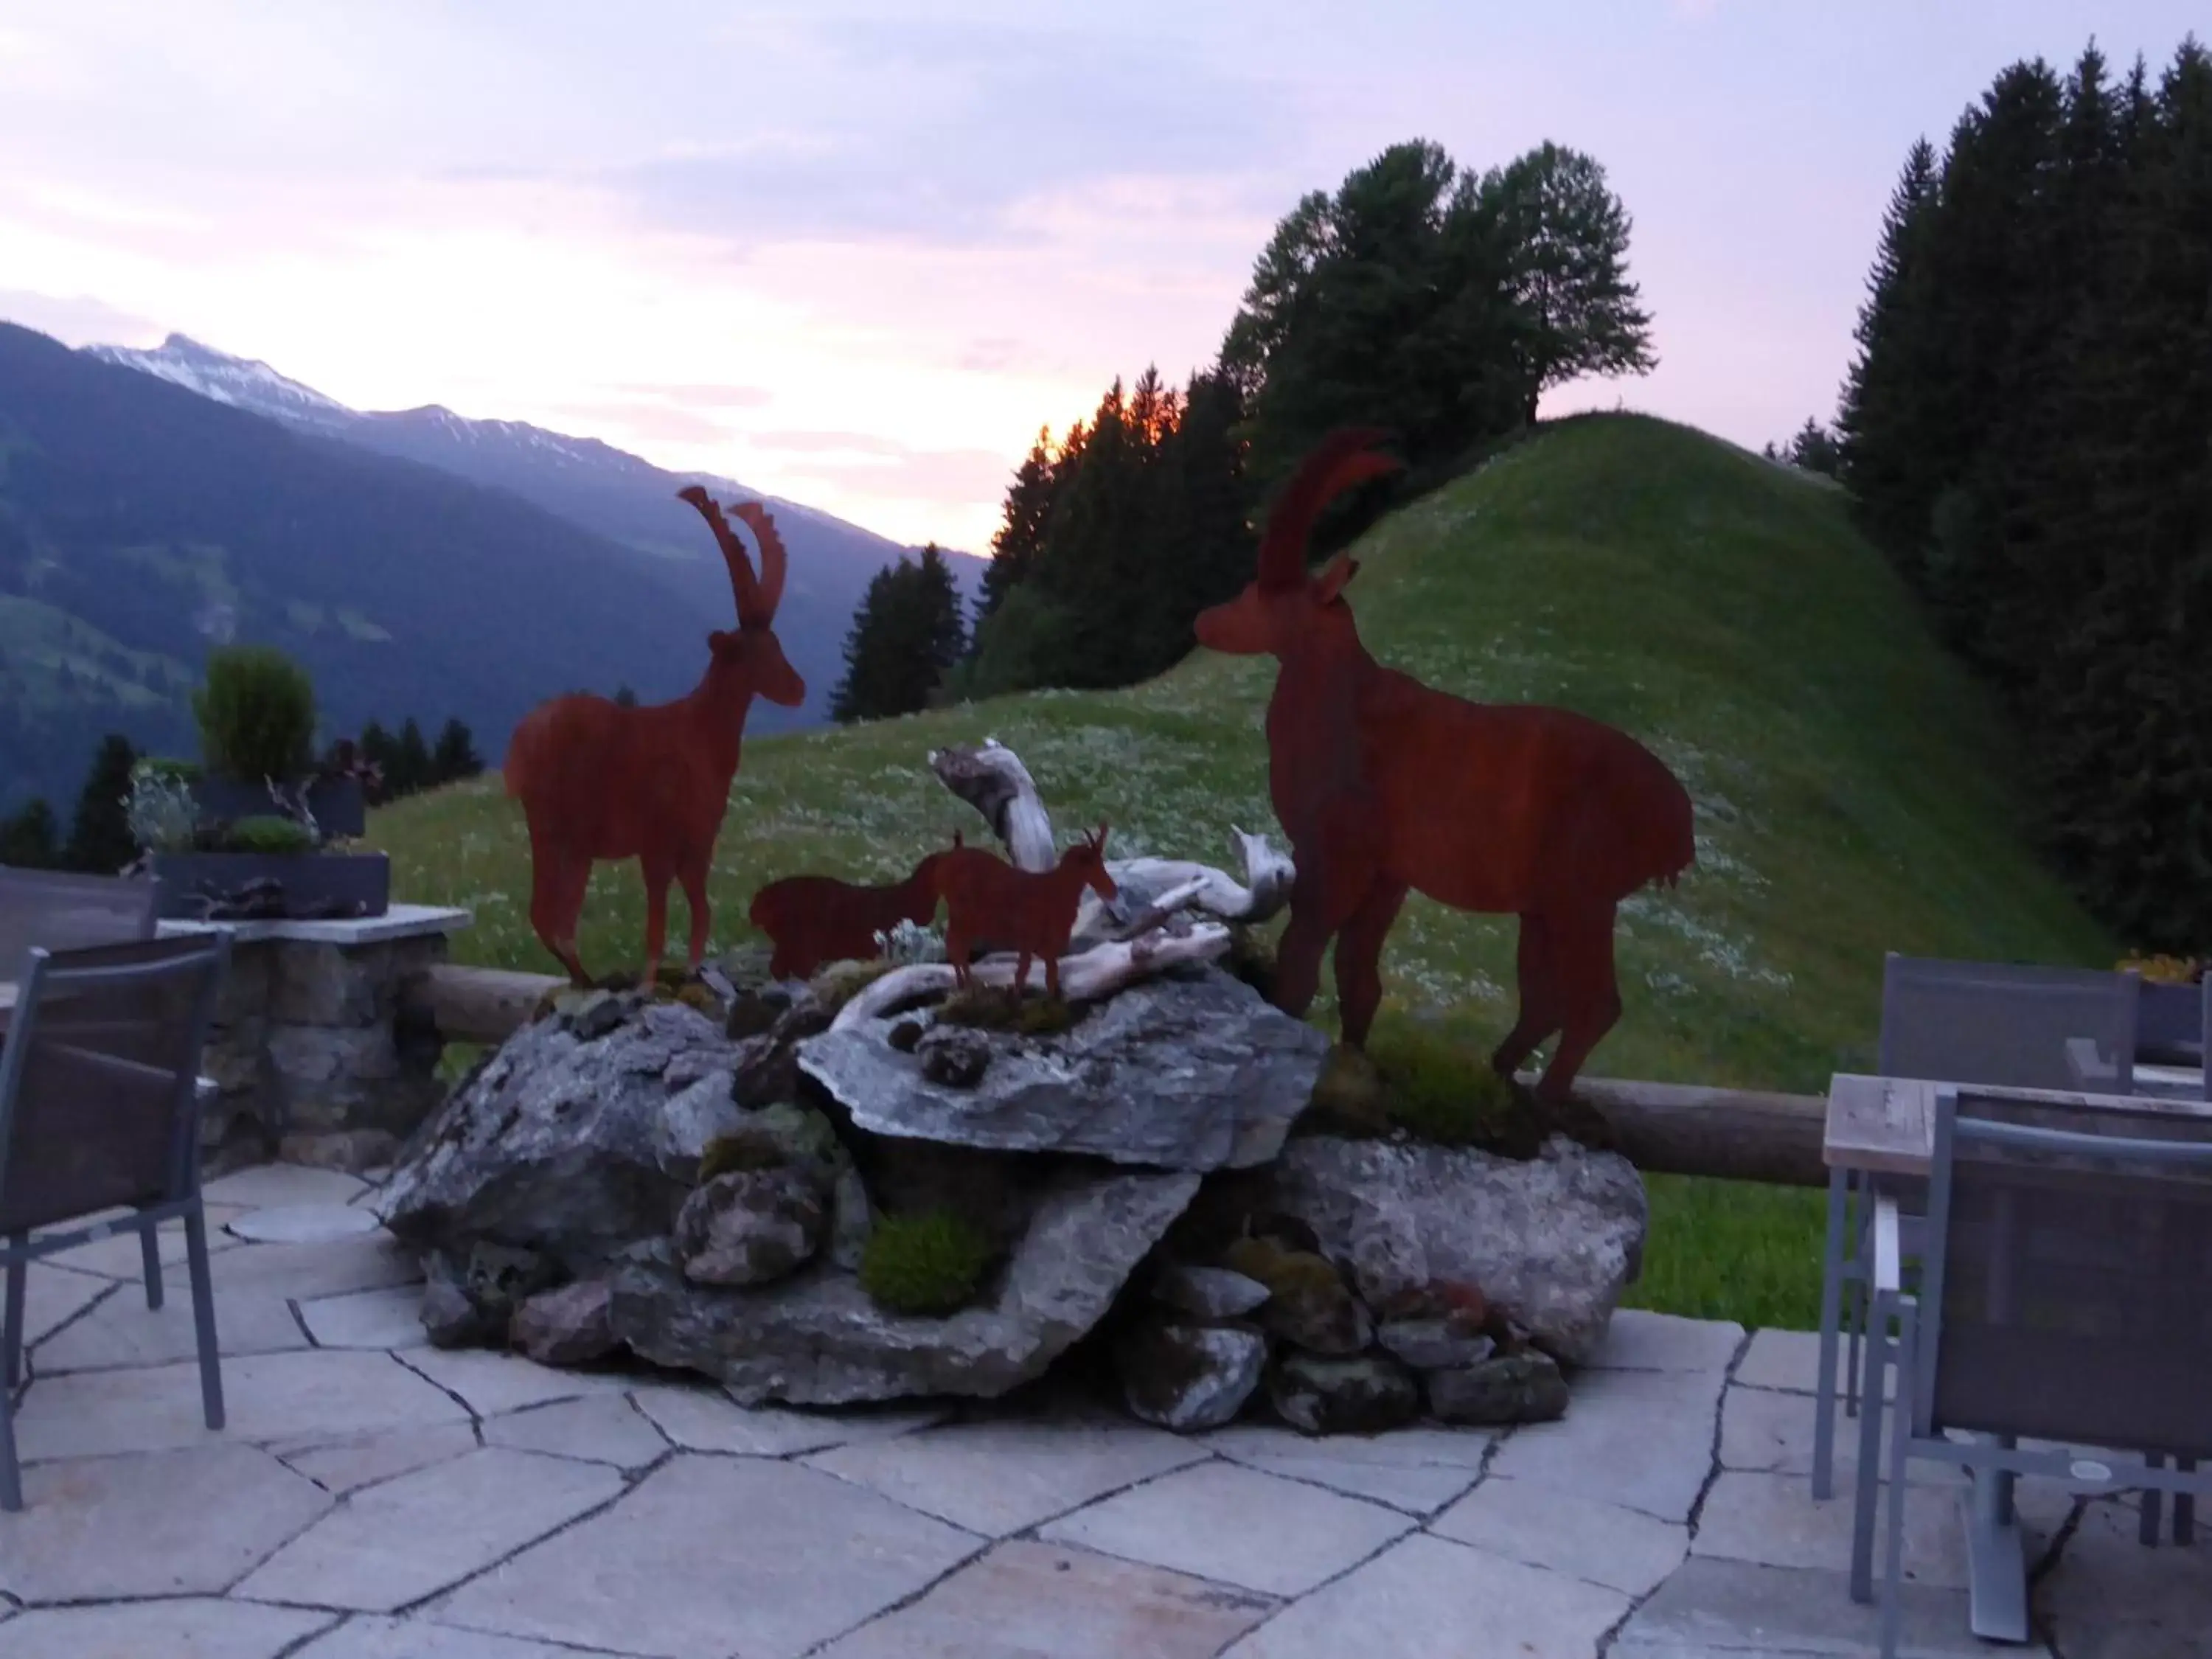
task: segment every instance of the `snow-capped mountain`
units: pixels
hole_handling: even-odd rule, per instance
[[[146,373],[294,429],[419,463],[478,483],[508,490],[541,508],[653,558],[658,569],[709,627],[720,626],[731,602],[726,576],[694,512],[676,498],[678,489],[695,482],[725,498],[759,495],[735,479],[709,474],[673,473],[597,439],[558,433],[523,422],[466,418],[437,404],[397,411],[358,411],[256,361],[235,357],[173,332],[159,349],[135,349],[96,344],[82,348],[90,356]],[[799,711],[755,708],[754,730],[819,720],[842,667],[842,642],[851,617],[873,574],[912,550],[802,503],[765,495],[791,552],[785,606],[777,628],[789,659],[808,683],[808,697]],[[964,592],[971,600],[981,589],[981,558],[947,554]]]
[[[237,357],[210,349],[181,333],[172,332],[159,348],[147,349],[96,344],[82,348],[89,356],[155,375],[218,402],[289,422],[327,428],[339,426],[356,418],[356,412],[336,400],[284,376],[261,362]]]

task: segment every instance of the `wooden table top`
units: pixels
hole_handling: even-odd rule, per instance
[[[1823,1162],[1832,1169],[1844,1168],[1924,1178],[1932,1166],[1937,1091],[1946,1085],[1929,1081],[1838,1073],[1832,1079],[1823,1142]],[[2136,1111],[2151,1110],[2212,1115],[2212,1102],[2142,1093],[2118,1096],[1992,1085],[1971,1085],[1976,1093],[2005,1098],[2075,1104],[2104,1104]]]

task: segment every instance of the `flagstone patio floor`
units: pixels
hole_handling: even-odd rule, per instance
[[[1260,1424],[1181,1438],[1077,1400],[833,1413],[743,1409],[712,1387],[653,1374],[551,1370],[509,1355],[429,1348],[416,1317],[415,1266],[373,1223],[333,1225],[371,1190],[356,1177],[282,1164],[240,1171],[208,1185],[228,1427],[202,1426],[180,1237],[171,1229],[167,1307],[146,1310],[134,1238],[107,1239],[28,1274],[29,1379],[15,1401],[27,1509],[0,1518],[0,1659],[1788,1659],[1871,1652],[1874,1613],[1848,1600],[1849,1498],[1814,1504],[1807,1481],[1815,1352],[1811,1335],[1624,1312],[1562,1422],[1499,1434],[1425,1425],[1371,1439],[1311,1439]],[[1958,1480],[1935,1469],[1908,1491],[1907,1652],[1917,1656],[2013,1653],[2073,1659],[2200,1659],[2212,1653],[2212,1545],[2139,1547],[2133,1495],[2087,1498],[2027,1483],[2021,1503],[2035,1565],[2036,1644],[1995,1650],[1967,1634]]]

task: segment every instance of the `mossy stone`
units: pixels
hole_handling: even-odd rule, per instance
[[[878,1305],[893,1313],[921,1316],[945,1316],[968,1304],[975,1298],[990,1261],[991,1245],[983,1230],[948,1207],[918,1213],[878,1218],[860,1255],[860,1276],[863,1288]]]

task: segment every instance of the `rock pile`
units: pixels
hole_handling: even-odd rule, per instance
[[[379,1202],[385,1224],[425,1256],[424,1325],[439,1344],[513,1344],[545,1364],[589,1364],[623,1352],[716,1377],[739,1401],[823,1406],[929,1395],[996,1396],[1036,1379],[1078,1344],[1109,1359],[1133,1413],[1178,1431],[1215,1427],[1261,1404],[1307,1433],[1373,1432],[1422,1414],[1483,1424],[1556,1417],[1567,1401],[1560,1367],[1588,1354],[1635,1267],[1644,1224],[1642,1185],[1622,1159],[1556,1140],[1533,1163],[1406,1144],[1290,1134],[1324,1066],[1327,1040],[1216,968],[1195,967],[1138,982],[1049,1032],[961,1025],[940,1008],[832,1024],[830,994],[813,988],[748,984],[715,1019],[696,1006],[606,992],[565,993],[465,1081],[406,1148]],[[945,1262],[898,1256],[937,1237]],[[885,1288],[920,1280],[918,1301]]]

